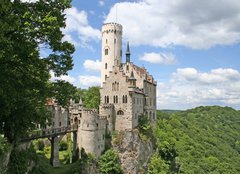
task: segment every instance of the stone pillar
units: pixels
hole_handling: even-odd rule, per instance
[[[77,132],[73,132],[73,149],[72,149],[73,151],[72,156],[74,162],[76,158],[77,159],[78,156],[77,151]]]
[[[52,137],[50,138],[51,144],[51,151],[50,164],[54,167],[58,167],[60,166],[59,155],[59,147],[58,145],[60,140],[62,139],[63,135],[62,136]]]

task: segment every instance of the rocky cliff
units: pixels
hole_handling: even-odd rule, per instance
[[[136,130],[128,131],[121,131],[115,135],[112,141],[112,145],[115,151],[117,151],[119,155],[120,161],[124,174],[133,174],[146,173],[148,163],[151,157],[151,155],[153,151],[153,144],[150,139],[148,140],[142,140],[139,133],[137,129]]]

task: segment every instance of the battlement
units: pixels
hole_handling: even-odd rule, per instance
[[[104,32],[109,33],[111,33],[116,32],[121,34],[122,32],[122,25],[117,23],[105,23],[102,27],[102,33],[106,33]]]
[[[86,109],[86,108],[82,110],[84,112],[82,113],[91,114],[97,114],[98,113],[96,109]]]

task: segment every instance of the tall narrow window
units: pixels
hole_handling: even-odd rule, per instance
[[[125,96],[123,94],[122,98],[122,102],[125,103]]]
[[[107,96],[107,103],[109,103],[109,96]]]
[[[107,63],[105,63],[105,69],[107,69]]]
[[[127,103],[127,95],[125,95],[125,103]]]
[[[107,79],[107,75],[105,75],[105,81]]]
[[[106,45],[107,43],[107,38],[106,40]]]
[[[116,39],[115,37],[114,42],[116,45]]]
[[[113,96],[113,103],[115,103],[115,96]]]
[[[116,96],[116,103],[118,103],[118,96]]]
[[[105,51],[105,55],[108,55],[108,49],[106,47]]]

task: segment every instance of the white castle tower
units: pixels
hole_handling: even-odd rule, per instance
[[[114,23],[107,23],[102,26],[102,58],[101,77],[101,86],[106,79],[109,75],[109,71],[112,71],[113,66],[119,66],[122,62],[122,27],[120,24]]]

